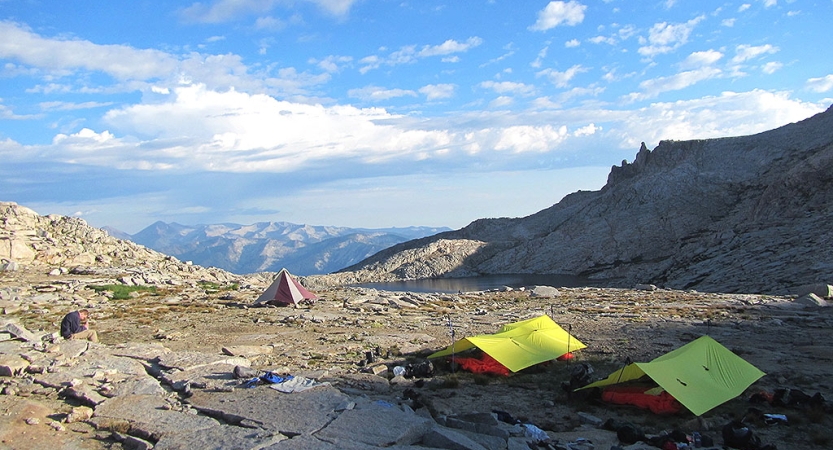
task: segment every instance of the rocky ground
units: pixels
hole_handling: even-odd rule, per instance
[[[519,448],[532,440],[521,428],[492,423],[481,414],[499,410],[545,431],[552,444],[565,445],[585,437],[602,450],[618,443],[616,435],[597,426],[608,419],[633,423],[650,435],[678,428],[688,433],[699,430],[721,444],[720,427],[734,417],[746,416],[754,432],[779,448],[829,448],[833,439],[831,416],[824,411],[751,404],[747,399],[753,392],[790,388],[833,399],[831,376],[833,309],[804,304],[787,297],[652,290],[561,288],[552,297],[534,296],[532,289],[458,294],[422,294],[341,287],[316,292],[321,298],[314,306],[301,308],[251,307],[254,300],[270,281],[266,275],[156,284],[150,289],[135,288],[127,299],[114,299],[111,290],[93,290],[93,286],[139,284],[113,272],[55,270],[36,265],[0,273],[0,328],[9,321],[33,333],[33,342],[24,342],[13,333],[0,334],[0,358],[8,376],[0,377],[0,448],[216,448]],[[706,333],[768,374],[743,395],[697,418],[690,413],[666,416],[569,395],[560,388],[576,365],[590,363],[599,379],[621,366],[627,358],[644,362],[674,349]],[[503,378],[454,372],[439,360],[433,377],[420,380],[393,376],[394,367],[419,363],[428,354],[450,344],[450,323],[457,338],[496,331],[504,324],[547,313],[588,346],[569,362],[554,362]],[[248,390],[233,375],[235,367],[306,377],[327,384],[294,395],[281,393],[262,385]],[[66,312],[87,307],[101,339],[101,345],[49,339]],[[788,416],[788,424],[764,425],[749,408]],[[365,362],[369,351],[375,361]]]

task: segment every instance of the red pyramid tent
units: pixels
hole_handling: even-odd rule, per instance
[[[288,271],[284,268],[280,272],[275,280],[255,302],[256,305],[263,303],[284,306],[292,305],[296,306],[303,301],[314,303],[317,298],[317,296],[309,291],[290,275]]]

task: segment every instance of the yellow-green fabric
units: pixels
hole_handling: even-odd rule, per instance
[[[476,347],[488,354],[511,371],[515,372],[539,363],[555,359],[567,353],[587,347],[545,315],[537,317],[503,326],[499,332],[492,334],[473,336],[456,341],[446,349],[432,354],[427,358],[435,358],[458,353]]]
[[[633,363],[615,372],[605,379],[593,383],[582,388],[601,387],[638,379],[645,375],[649,377],[693,413],[698,416],[731,399],[736,397],[765,374],[754,366],[738,356],[710,337],[703,336],[686,345],[646,363]]]

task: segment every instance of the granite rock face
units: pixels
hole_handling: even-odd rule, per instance
[[[571,193],[554,206],[524,218],[479,219],[464,228],[397,245],[337,274],[312,278],[321,285],[360,282],[515,273],[584,275],[606,286],[625,287],[648,283],[668,288],[724,292],[786,293],[800,285],[830,282],[825,279],[833,270],[833,258],[828,246],[833,238],[833,171],[833,108],[805,120],[753,136],[687,141],[663,141],[652,151],[643,145],[633,162],[612,167],[607,184],[600,190]]]

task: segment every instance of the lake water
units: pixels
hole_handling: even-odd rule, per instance
[[[423,293],[451,293],[481,291],[500,288],[506,286],[517,288],[528,286],[541,285],[557,287],[576,287],[593,286],[592,282],[584,278],[570,275],[509,274],[472,277],[432,279],[426,279],[379,283],[372,283],[358,284],[353,286],[382,290],[418,292]]]

